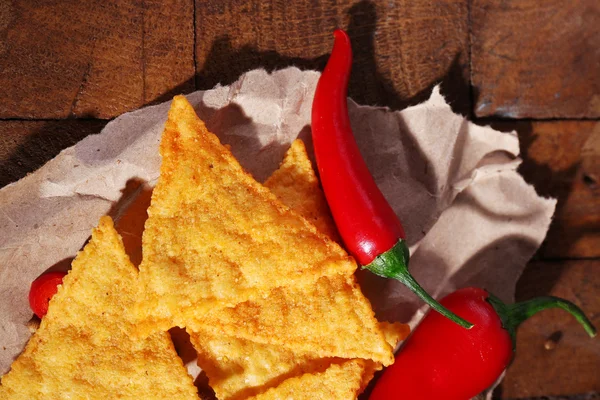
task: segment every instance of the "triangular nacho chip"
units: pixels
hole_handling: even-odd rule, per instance
[[[397,322],[392,322],[383,321],[379,323],[379,327],[384,336],[386,341],[392,348],[396,348],[400,341],[404,340],[409,336],[410,332],[410,327],[409,325]]]
[[[320,359],[312,354],[301,354],[297,355],[291,350],[272,345],[259,344],[249,340],[227,335],[217,335],[212,332],[200,331],[190,335],[191,340],[198,353],[198,364],[207,375],[209,384],[215,392],[217,398],[221,400],[228,400],[245,398],[262,392],[281,383],[288,378],[301,375],[315,370],[315,363],[326,366],[330,364],[329,360]]]
[[[161,175],[154,190],[143,237],[143,258],[140,268],[142,288],[138,310],[140,335],[147,335],[154,329],[167,329],[173,326],[192,326],[202,324],[205,312],[215,307],[232,306],[244,301],[263,297],[274,288],[285,286],[309,286],[322,276],[350,275],[356,270],[356,263],[341,247],[318,232],[315,227],[280,203],[273,194],[244,171],[232,155],[206,128],[184,96],[176,96],[173,101],[160,145],[162,158]]]
[[[321,350],[322,343],[330,343],[330,336],[341,341],[358,339],[352,333],[346,335],[347,327],[343,326],[331,336],[332,331],[322,332],[323,336],[315,335],[314,331],[322,328],[314,324],[320,314],[308,308],[304,298],[322,297],[317,293],[310,294],[306,290],[298,292],[301,299],[278,300],[277,296],[270,296],[263,301],[248,302],[247,305],[259,309],[267,308],[274,319],[286,318],[274,328],[270,319],[262,319],[259,312],[244,323],[258,327],[257,332],[265,328],[278,338],[258,338],[262,343],[256,342],[255,331],[249,331],[251,339],[239,337],[240,326],[236,326],[236,334],[226,334],[219,328],[210,327],[215,321],[210,320],[206,327],[190,333],[192,343],[198,352],[198,363],[208,376],[210,385],[215,391],[219,399],[237,399],[260,393],[278,385],[288,378],[320,370],[332,363],[331,358],[322,358],[324,354],[329,355],[356,357],[360,352],[343,349],[339,351]],[[316,225],[323,233],[332,234],[336,231],[324,197],[302,141],[296,140],[292,144],[278,170],[264,184],[285,204]],[[379,327],[391,349],[408,334],[408,325],[380,323]],[[294,332],[295,328],[284,326],[289,319],[299,316],[309,333],[305,336]],[[381,368],[381,363],[366,362],[364,371],[360,373],[366,382],[371,379],[374,371]],[[356,310],[340,310],[337,305],[328,303],[328,312],[344,316],[344,323],[348,316],[352,321]],[[360,304],[364,304],[361,292],[342,290],[340,296],[350,298]],[[297,307],[296,314],[284,317],[283,309],[277,309],[278,303],[288,309]],[[362,340],[375,340],[380,335],[367,333]],[[326,321],[337,330],[340,321]],[[361,327],[350,326],[349,330],[362,331]],[[371,324],[372,320],[367,314],[366,325]],[[222,322],[217,314],[217,327]],[[313,313],[313,320],[305,313]],[[329,287],[332,292],[341,290]],[[235,312],[229,309],[227,315]],[[273,340],[282,343],[274,345]],[[342,277],[335,281],[344,281]],[[290,342],[290,337],[297,339]],[[245,325],[241,330],[247,330]]]
[[[310,353],[323,357],[364,358],[388,365],[393,361],[391,349],[380,331],[371,306],[360,290],[353,274],[345,276],[322,276],[310,286],[288,286],[275,288],[266,296],[260,299],[243,302],[233,307],[215,308],[205,313],[201,324],[187,324],[188,331],[211,330],[216,334],[225,334],[264,344],[275,344],[299,353]],[[335,228],[305,149],[301,141],[296,141],[287,153],[281,167],[269,179],[271,188],[278,196],[281,201],[303,216],[322,221],[321,228],[331,233]],[[310,201],[298,201],[290,193],[297,194]],[[292,182],[285,176],[292,176],[296,179]]]
[[[191,340],[198,353],[198,364],[207,375],[210,385],[220,400],[229,400],[243,398],[261,393],[280,384],[287,379],[307,373],[319,371],[333,362],[340,362],[340,358],[320,358],[315,352],[297,353],[291,350],[275,345],[258,343],[237,337],[201,330],[190,335]],[[397,343],[408,335],[408,326],[403,324],[392,324],[385,322],[379,324],[391,347],[395,347]],[[375,371],[381,369],[382,365],[365,359],[363,370],[354,371],[362,377],[365,387],[372,377]]]
[[[322,277],[310,288],[283,287],[272,290],[267,298],[241,303],[234,307],[217,309],[206,314],[204,318],[205,326],[187,327],[193,331],[201,327],[214,332],[242,338],[265,344],[274,344],[298,352],[311,352],[321,357],[363,358],[389,365],[393,362],[392,348],[388,344],[379,328],[369,303],[363,295],[353,277],[339,278]]]
[[[301,376],[288,379],[278,386],[270,389],[263,393],[250,398],[247,400],[290,400],[348,400],[355,399],[364,388],[363,371],[366,369],[364,360],[351,360],[338,364],[333,364],[323,372],[307,373]]]
[[[112,219],[103,216],[90,241],[72,263],[72,269],[65,278],[57,293],[51,300],[48,312],[23,352],[13,364],[10,372],[1,379],[0,398],[13,399],[47,399],[62,398],[106,400],[111,398],[134,399],[197,399],[197,391],[190,377],[174,349],[169,336],[166,332],[156,333],[143,340],[132,339],[133,323],[127,314],[135,303],[137,271],[125,253],[121,239],[114,229]]]
[[[279,168],[263,183],[282,203],[302,216],[311,223],[321,232],[335,242],[342,243],[332,217],[325,197],[311,163],[302,140],[298,139],[291,144]]]

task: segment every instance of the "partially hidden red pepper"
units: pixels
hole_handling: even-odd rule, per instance
[[[31,283],[29,295],[29,301],[31,309],[39,318],[43,318],[47,314],[50,299],[56,294],[58,289],[58,285],[62,284],[63,279],[67,274],[67,273],[59,271],[49,272],[43,274]]]
[[[448,311],[427,293],[408,272],[409,251],[406,244],[404,230],[399,219],[377,186],[362,157],[352,132],[347,107],[347,89],[352,61],[352,53],[350,39],[344,31],[336,29],[333,50],[326,66],[317,84],[312,107],[312,136],[317,164],[323,188],[335,222],[346,247],[364,268],[382,277],[397,279],[419,296],[435,310],[463,327],[470,328],[471,324]]]
[[[441,303],[450,310],[474,323],[474,327],[469,330],[462,329],[436,313],[428,313],[404,343],[402,347],[396,355],[395,363],[387,369],[378,381],[369,400],[383,400],[400,399],[423,400],[441,399],[448,400],[468,400],[487,389],[497,380],[513,358],[515,346],[515,334],[517,326],[532,315],[547,308],[558,307],[570,312],[583,326],[591,337],[596,336],[596,330],[580,308],[571,302],[555,297],[542,297],[519,303],[507,305],[485,290],[477,288],[464,288],[456,291],[442,299]]]

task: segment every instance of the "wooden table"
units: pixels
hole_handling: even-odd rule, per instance
[[[563,295],[583,307],[600,327],[600,95],[600,3],[596,0],[398,0],[394,1],[306,0],[132,0],[65,0],[61,1],[5,0],[0,3],[0,187],[20,178],[87,135],[99,132],[110,119],[141,106],[169,99],[174,94],[230,83],[245,71],[257,67],[272,69],[290,65],[322,69],[331,47],[331,31],[336,27],[346,28],[353,40],[356,57],[349,95],[360,103],[401,108],[425,100],[437,82],[455,109],[478,123],[491,124],[502,130],[518,130],[524,161],[520,172],[541,194],[558,198],[558,209],[546,241],[518,284],[516,297],[520,300],[543,294]],[[546,311],[524,323],[519,332],[518,354],[496,396],[500,399],[563,395],[571,399],[600,398],[600,340],[588,340],[579,325],[562,312]]]

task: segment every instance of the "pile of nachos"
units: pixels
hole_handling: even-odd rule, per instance
[[[197,362],[217,400],[325,399],[356,399],[379,369],[393,363],[393,347],[408,334],[408,325],[377,321],[353,274],[358,266],[340,245],[336,230],[304,144],[299,140],[293,142],[280,166],[264,184],[258,183],[240,166],[227,147],[208,131],[184,96],[177,96],[173,100],[160,145],[162,160],[160,177],[152,193],[143,232],[141,262],[138,269],[132,262],[117,228],[110,217],[102,217],[83,250],[79,252],[36,332],[0,383],[0,399],[203,399],[175,348],[169,330],[175,327],[184,328],[197,354]]]

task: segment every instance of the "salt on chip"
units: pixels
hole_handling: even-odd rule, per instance
[[[330,358],[320,358],[318,352],[292,350],[280,345],[260,343],[233,335],[226,335],[219,330],[201,328],[195,332],[190,332],[190,338],[198,353],[198,363],[208,376],[211,386],[215,391],[219,399],[237,399],[262,392],[281,383],[286,379],[310,372],[322,370],[332,362]],[[301,140],[296,140],[292,144],[278,170],[264,184],[285,204],[316,225],[318,229],[327,234],[337,234],[322,191],[303,144]],[[409,329],[407,325],[401,324],[380,323],[379,327],[391,348],[395,347],[398,341],[406,337]],[[364,387],[372,377],[375,370],[381,369],[381,363],[365,361],[363,370],[356,372],[363,377]],[[288,332],[280,333],[286,340]]]
[[[109,217],[102,217],[89,242],[72,263],[72,268],[50,303],[48,312],[23,352],[13,364],[9,373],[4,376],[0,388],[0,399],[36,399],[81,398],[103,400],[116,397],[124,399],[197,399],[197,392],[192,380],[175,351],[169,335],[165,332],[156,333],[143,340],[132,339],[133,319],[127,317],[127,313],[135,303],[137,271],[125,253],[123,244]]]
[[[357,359],[346,361],[340,364],[332,364],[324,372],[308,373],[301,376],[288,379],[278,386],[270,389],[263,393],[249,398],[248,400],[287,400],[291,399],[298,400],[344,400],[355,399],[363,389],[364,383],[362,376],[362,372],[365,368],[365,361]]]
[[[356,270],[356,263],[340,246],[318,232],[315,227],[280,203],[273,194],[244,171],[228,149],[221,144],[216,136],[209,132],[184,96],[176,96],[173,100],[160,145],[162,160],[159,180],[153,192],[143,237],[143,258],[140,267],[141,290],[137,313],[140,321],[139,334],[144,336],[156,329],[165,330],[174,326],[201,326],[206,311],[216,307],[233,306],[246,300],[260,298],[275,288],[285,286],[309,286],[322,276],[350,275]]]

